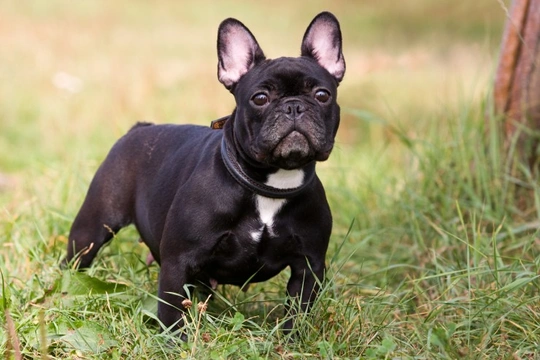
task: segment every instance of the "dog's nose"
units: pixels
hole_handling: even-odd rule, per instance
[[[287,118],[294,120],[300,118],[305,111],[306,109],[305,105],[302,102],[294,100],[293,101],[289,101],[284,104],[283,106],[283,110]]]

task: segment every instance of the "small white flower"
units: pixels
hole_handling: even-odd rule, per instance
[[[59,89],[66,91],[70,93],[78,93],[82,90],[83,86],[83,81],[77,77],[62,71],[55,73],[52,79],[53,85]]]

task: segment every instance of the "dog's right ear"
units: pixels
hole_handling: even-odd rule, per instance
[[[339,83],[343,78],[346,66],[342,51],[342,37],[339,23],[336,17],[332,14],[328,12],[323,12],[315,17],[307,29],[302,42],[301,51],[302,56],[310,57],[316,60],[322,68],[325,68]]]
[[[223,21],[219,26],[217,47],[218,53],[218,79],[227,89],[232,90],[234,86],[240,79],[245,74],[253,67],[257,64],[265,60],[265,56],[254,36],[241,22],[232,18],[230,18]]]

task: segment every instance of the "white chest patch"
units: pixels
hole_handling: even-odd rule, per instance
[[[252,239],[255,241],[259,241],[265,226],[269,233],[273,234],[272,226],[273,226],[275,216],[287,201],[286,199],[274,199],[257,195],[255,201],[260,221],[262,225],[260,229],[251,233]],[[279,169],[276,173],[269,175],[266,185],[281,189],[289,189],[298,187],[302,185],[304,177],[304,170],[287,170]]]

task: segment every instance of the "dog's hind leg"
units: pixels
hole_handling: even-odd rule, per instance
[[[67,249],[67,255],[62,264],[67,265],[77,256],[77,260],[73,265],[79,268],[85,268],[89,266],[103,245],[110,241],[119,230],[131,223],[131,216],[127,212],[130,207],[125,205],[130,199],[127,183],[124,189],[118,189],[118,184],[112,184],[113,179],[109,176],[101,176],[106,172],[102,167],[95,176],[91,184],[83,204],[73,223],[70,231]]]

